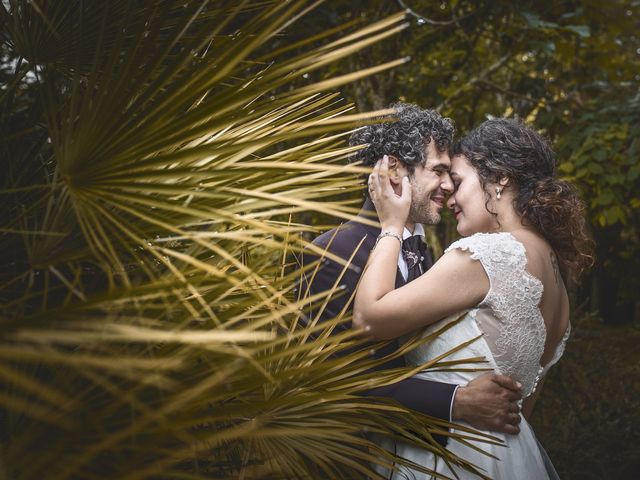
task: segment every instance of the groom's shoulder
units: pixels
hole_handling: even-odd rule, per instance
[[[350,256],[356,248],[360,245],[361,248],[368,250],[375,241],[375,232],[361,224],[355,221],[349,221],[324,233],[315,238],[312,243],[317,247],[335,254],[343,258]]]
[[[375,243],[377,234],[375,228],[365,226],[355,221],[349,221],[320,235],[313,240],[312,245],[307,245],[302,254],[302,265],[310,265],[320,259],[320,266],[312,278],[313,286],[322,290],[330,287],[337,277],[342,278],[342,283],[352,290],[357,283],[363,268]]]

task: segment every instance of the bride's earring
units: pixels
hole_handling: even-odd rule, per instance
[[[501,198],[501,192],[502,190],[498,187],[496,187],[496,196],[497,200],[500,200]]]

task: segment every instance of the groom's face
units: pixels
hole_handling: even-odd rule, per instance
[[[436,224],[441,220],[440,212],[445,204],[446,197],[453,192],[453,184],[449,173],[451,166],[451,162],[448,152],[439,152],[435,146],[434,142],[430,141],[425,150],[426,154],[426,164],[416,166],[413,176],[409,177],[412,187],[412,200],[408,219],[409,223]]]

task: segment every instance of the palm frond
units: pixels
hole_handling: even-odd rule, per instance
[[[379,477],[373,466],[401,461],[362,434],[367,431],[392,435],[436,452],[455,464],[466,465],[433,442],[433,435],[447,433],[448,423],[426,418],[383,400],[359,396],[363,391],[408,377],[423,368],[434,369],[478,364],[480,359],[452,362],[443,357],[419,368],[370,373],[383,359],[374,360],[355,332],[337,334],[337,327],[350,320],[346,311],[330,322],[306,321],[301,313],[309,303],[323,304],[330,292],[298,301],[291,292],[299,274],[286,265],[291,254],[309,247],[303,234],[314,230],[299,219],[302,214],[316,212],[350,220],[358,210],[351,199],[326,200],[359,189],[356,177],[368,170],[343,161],[354,149],[343,145],[349,131],[390,111],[355,114],[331,89],[403,63],[401,59],[336,78],[305,79],[307,75],[404,29],[403,13],[354,31],[353,23],[273,50],[271,44],[316,4],[304,1],[180,2],[169,0],[154,3],[11,0],[0,5],[4,43],[16,61],[13,77],[0,97],[0,149],[6,174],[0,181],[0,196],[4,204],[0,234],[0,417],[0,478],[188,478]],[[393,355],[400,355],[430,339],[417,337]]]

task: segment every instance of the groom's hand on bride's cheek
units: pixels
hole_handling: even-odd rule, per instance
[[[519,433],[520,409],[517,403],[522,397],[521,385],[510,378],[502,375],[488,374],[475,379],[466,386],[458,388],[454,400],[452,412],[453,421],[462,420],[479,429],[514,434]]]

